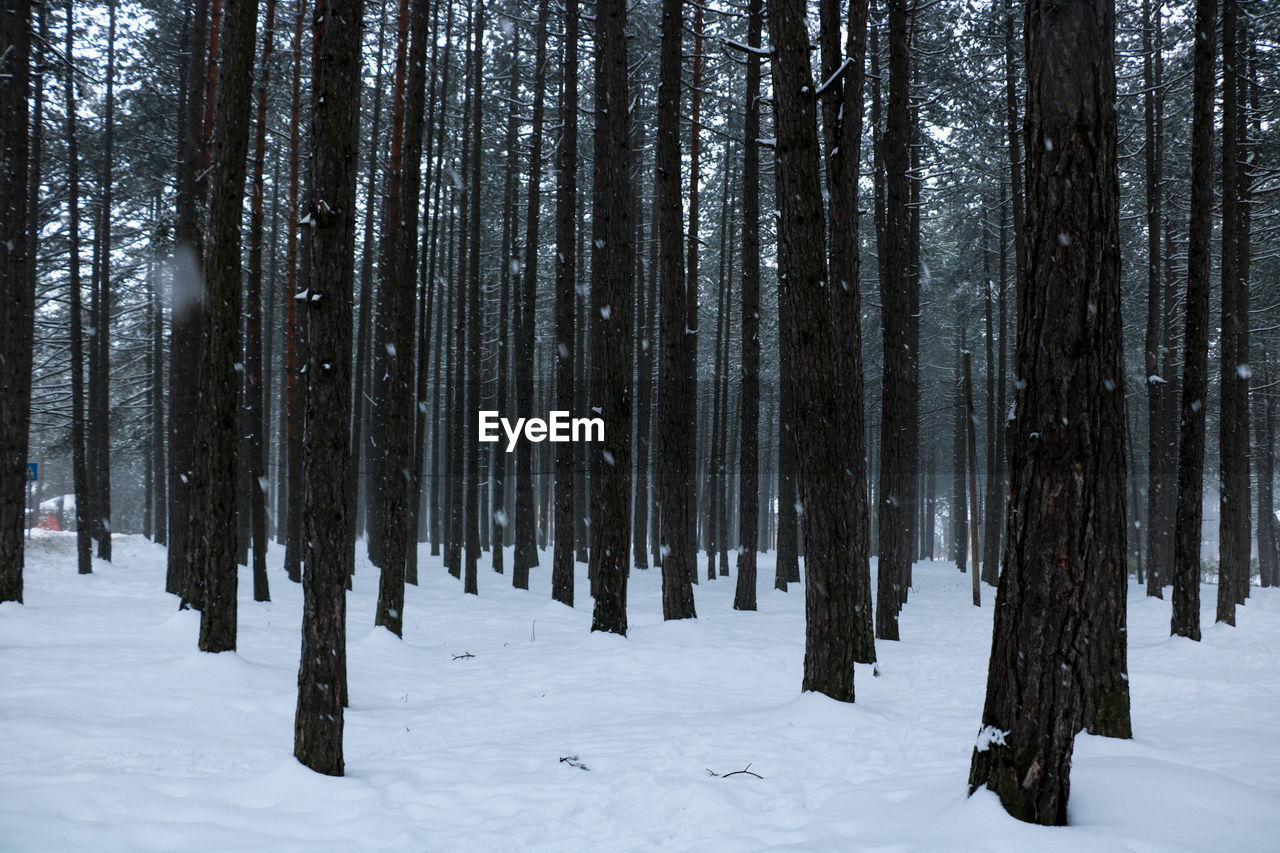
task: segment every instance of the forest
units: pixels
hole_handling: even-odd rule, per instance
[[[1280,389],[1280,5],[1245,0],[0,0],[0,674],[0,836],[23,849],[200,849],[710,849],[1275,850],[1279,825],[1280,517],[1274,500]]]

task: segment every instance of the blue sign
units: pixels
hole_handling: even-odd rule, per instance
[[[38,463],[28,462],[27,465],[27,482],[33,482],[38,480]]]

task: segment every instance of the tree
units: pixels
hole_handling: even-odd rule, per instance
[[[740,474],[738,574],[734,605],[736,610],[755,610],[760,507],[759,492],[760,348],[760,244],[759,221],[759,148],[756,142],[760,132],[760,92],[761,58],[757,49],[747,54],[745,121],[744,126],[742,201],[743,206],[741,306],[742,314],[740,421]],[[747,47],[759,49],[762,29],[762,0],[749,0]]]
[[[696,614],[691,584],[696,574],[696,545],[689,519],[697,514],[691,482],[695,472],[693,424],[695,417],[689,407],[696,402],[688,387],[692,362],[696,354],[688,333],[687,290],[686,278],[682,255],[682,186],[679,139],[680,79],[683,25],[682,0],[663,0],[655,168],[655,184],[660,271],[659,318],[660,355],[657,414],[659,421],[658,495],[664,619],[694,618]]]
[[[478,594],[477,572],[481,546],[479,485],[481,477],[479,443],[474,437],[471,413],[479,410],[481,405],[480,356],[481,347],[480,322],[482,307],[480,299],[481,220],[480,179],[482,164],[481,129],[481,102],[483,67],[484,13],[483,0],[477,0],[475,10],[475,46],[472,58],[472,91],[469,100],[471,126],[470,179],[470,251],[468,273],[468,382],[467,391],[470,404],[464,411],[467,435],[466,548],[464,579],[465,593]],[[545,32],[545,1],[540,15]]]
[[[1087,704],[1101,701],[1096,682],[1107,678],[1091,645],[1117,632],[1123,650],[1125,570],[1124,417],[1119,264],[1113,6],[1105,0],[1081,0],[1052,4],[1029,0],[1026,16],[1028,93],[1027,112],[1027,267],[1021,305],[1017,374],[1020,378],[1013,438],[1012,490],[981,733],[973,754],[969,783],[970,793],[984,785],[996,793],[1012,817],[1052,826],[1066,823],[1070,764],[1075,733],[1088,715]],[[1119,604],[1118,625],[1109,601]]]
[[[74,49],[74,2],[68,0],[66,16],[65,78],[68,203],[68,245],[69,257],[72,417],[71,431],[74,487],[76,498],[76,520],[78,572],[83,574],[91,573],[90,489],[88,482],[85,436],[84,349],[80,259],[79,173],[80,168],[76,110],[76,93]]]
[[[1213,114],[1215,65],[1214,57],[1217,6],[1214,0],[1197,0],[1195,21],[1192,112],[1191,199],[1189,234],[1185,331],[1183,339],[1184,362],[1181,391],[1178,469],[1178,492],[1175,530],[1173,592],[1171,633],[1199,641],[1199,589],[1208,343],[1210,250],[1212,231]]]
[[[810,64],[804,0],[770,0],[767,9],[771,37],[775,125],[777,129],[776,169],[779,210],[779,286],[793,325],[782,345],[790,352],[795,376],[795,419],[800,507],[798,511],[804,534],[806,569],[806,644],[803,689],[821,692],[841,701],[853,701],[854,628],[856,600],[849,558],[851,530],[844,468],[830,464],[845,451],[840,429],[839,401],[831,367],[835,356],[826,279],[825,219],[821,205],[816,97]]]
[[[310,151],[311,169],[307,206],[310,262],[306,287],[310,297],[305,304],[307,360],[304,429],[304,469],[303,522],[307,544],[304,579],[304,609],[294,752],[299,761],[321,774],[343,775],[343,707],[346,695],[345,656],[345,581],[351,543],[347,530],[350,446],[350,410],[352,342],[358,119],[362,0],[318,0],[313,7],[314,60]]]
[[[0,302],[0,387],[4,387],[5,402],[0,420],[0,601],[23,601],[24,524],[33,349],[34,295],[30,238],[32,195],[28,181],[30,130],[28,99],[31,70],[31,12],[29,0],[13,0],[0,12],[0,113],[6,117],[0,125],[0,280],[4,284]]]
[[[206,261],[197,430],[198,471],[190,514],[199,535],[191,544],[192,558],[204,581],[200,650],[214,652],[235,650],[237,614],[236,479],[238,428],[237,401],[239,381],[235,367],[240,356],[241,220],[247,157],[257,3],[252,0],[226,0],[214,122],[213,162]]]
[[[575,348],[574,299],[576,280],[574,217],[577,197],[577,121],[578,101],[577,80],[579,15],[577,0],[566,0],[564,14],[562,124],[557,156],[555,316],[558,366],[556,382],[556,410],[572,411],[574,392],[574,364],[572,356]],[[555,469],[555,536],[552,573],[552,598],[572,607],[574,602],[574,446],[563,442],[556,448]],[[643,534],[637,531],[638,552]],[[644,478],[643,467],[637,476]],[[646,382],[642,371],[641,382]]]
[[[590,557],[596,585],[592,630],[627,634],[626,608],[631,512],[631,410],[634,247],[630,208],[630,129],[626,37],[627,3],[623,0],[597,0],[595,73],[596,85],[593,178],[592,307],[592,361],[591,402],[605,422],[605,441],[590,448],[600,456],[591,478],[593,517]]]

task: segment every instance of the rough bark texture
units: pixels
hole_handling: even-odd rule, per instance
[[[590,446],[591,455],[600,454],[591,482],[593,513],[591,561],[597,589],[591,630],[627,634],[626,597],[628,579],[631,508],[632,335],[634,295],[633,231],[630,214],[630,126],[627,73],[626,0],[597,0],[596,11],[595,77],[596,81],[593,179],[592,324],[592,369],[591,402],[605,422],[605,441]]]
[[[740,420],[739,536],[734,610],[756,610],[757,554],[759,547],[760,488],[759,479],[760,366],[760,250],[759,217],[759,148],[756,143],[760,125],[760,55],[752,53],[747,56],[746,95],[744,134],[742,199],[743,210],[741,303],[742,317]],[[762,0],[748,0],[748,46],[759,47],[762,33]]]
[[[238,430],[237,403],[239,380],[235,366],[240,357],[241,221],[247,161],[257,3],[252,0],[226,0],[214,122],[213,159],[204,298],[205,309],[202,340],[197,428],[197,478],[190,515],[203,535],[191,542],[193,561],[205,579],[199,647],[206,652],[235,650],[237,616],[236,487]]]
[[[834,0],[823,0],[820,9],[820,33],[823,79],[832,81],[823,97],[823,121],[829,202],[829,295],[834,351],[834,368],[839,411],[843,466],[846,479],[842,503],[848,514],[849,547],[839,571],[847,575],[855,594],[854,656],[858,662],[875,662],[874,634],[869,563],[870,541],[866,483],[866,437],[864,416],[858,204],[858,184],[861,147],[867,16],[867,0],[852,0],[849,11],[847,44],[842,54],[840,42],[840,4]]]
[[[845,451],[840,428],[839,399],[831,367],[835,355],[826,284],[825,231],[820,189],[818,133],[813,79],[810,65],[804,0],[769,0],[768,15],[772,45],[775,123],[778,133],[776,155],[777,193],[779,204],[779,285],[793,322],[783,345],[791,352],[795,383],[795,419],[801,523],[804,529],[806,572],[806,644],[803,687],[842,701],[853,701],[854,638],[856,595],[848,558],[852,546],[844,469],[830,463]]]
[[[475,47],[472,57],[472,77],[473,87],[470,100],[471,141],[470,184],[469,192],[471,196],[468,279],[468,388],[469,405],[464,409],[464,431],[467,450],[466,515],[466,550],[464,570],[464,592],[478,595],[478,565],[481,551],[479,485],[481,480],[479,443],[473,414],[481,409],[480,355],[482,346],[481,329],[480,237],[482,208],[480,193],[480,178],[482,166],[481,126],[484,20],[484,3],[476,0]],[[545,32],[546,18],[546,4],[544,0],[540,13],[540,26]]]
[[[314,58],[311,141],[311,181],[307,204],[310,263],[306,288],[310,295],[304,310],[307,327],[306,410],[304,420],[304,469],[303,522],[307,544],[304,580],[304,610],[295,727],[294,755],[309,768],[328,775],[343,775],[343,708],[346,696],[345,635],[345,583],[352,540],[348,537],[351,374],[358,119],[362,0],[319,0],[313,9]]]
[[[574,221],[577,192],[577,125],[578,91],[577,77],[579,16],[577,0],[566,0],[564,13],[563,72],[564,87],[561,102],[561,134],[557,156],[555,317],[558,367],[556,383],[556,410],[573,411],[575,330],[574,325],[574,300],[577,271],[576,266]],[[576,449],[572,443],[562,443],[556,447],[555,470],[555,537],[552,574],[552,598],[572,607],[574,602],[574,460]],[[638,552],[643,546],[637,538]],[[645,477],[643,469],[637,475]]]
[[[0,327],[0,388],[4,388],[4,403],[0,413],[0,601],[23,601],[24,520],[27,488],[26,468],[30,411],[34,305],[34,284],[29,253],[33,246],[29,238],[31,201],[28,179],[30,137],[28,95],[30,79],[31,11],[29,0],[7,0],[0,9],[0,114],[6,118],[0,124]]]
[[[889,80],[885,131],[882,148],[887,193],[883,242],[879,245],[882,262],[881,295],[884,356],[879,489],[876,636],[883,639],[898,640],[898,617],[904,598],[914,552],[912,524],[915,483],[914,448],[912,422],[915,416],[915,357],[911,348],[911,318],[915,280],[910,266],[909,149],[911,133],[909,101],[907,11],[906,0],[888,0]]]
[[[1212,186],[1213,158],[1214,54],[1217,6],[1215,0],[1196,0],[1193,94],[1191,189],[1185,329],[1183,339],[1184,362],[1180,408],[1178,483],[1171,633],[1199,641],[1199,594],[1207,370],[1213,191]]]
[[[691,483],[695,470],[688,384],[692,346],[687,329],[685,270],[682,255],[682,186],[679,144],[680,74],[683,30],[682,0],[663,0],[655,170],[655,191],[657,195],[660,278],[660,359],[658,393],[659,447],[658,493],[664,620],[696,617],[691,583],[696,570],[696,545],[689,519],[696,514]]]
[[[1125,466],[1119,270],[1113,7],[1104,0],[1030,1],[1026,12],[1028,196],[1026,292],[1020,298],[1017,419],[1013,435],[1013,485],[1003,572],[999,585],[982,731],[971,762],[970,791],[984,785],[998,794],[1009,813],[1022,820],[1051,825],[1066,823],[1070,765],[1075,733],[1085,720],[1112,726],[1121,712],[1112,676],[1123,678],[1125,575]],[[1127,690],[1122,711],[1128,725]]]

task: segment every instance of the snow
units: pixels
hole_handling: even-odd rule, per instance
[[[979,735],[992,610],[969,605],[970,579],[948,563],[919,563],[900,623],[903,641],[878,643],[880,677],[858,665],[855,705],[799,692],[803,651],[803,591],[773,591],[773,554],[760,557],[759,613],[733,612],[734,579],[705,580],[696,588],[698,620],[661,621],[660,570],[631,572],[628,637],[591,633],[585,565],[577,565],[578,608],[550,601],[550,552],[522,592],[482,563],[479,596],[467,596],[425,547],[420,551],[420,586],[406,589],[404,641],[373,625],[378,575],[361,554],[349,607],[350,706],[345,729],[346,778],[321,777],[291,758],[302,591],[282,574],[282,548],[268,554],[273,602],[253,603],[251,571],[241,570],[239,652],[211,655],[196,651],[199,616],[163,592],[165,551],[135,536],[115,536],[116,564],[95,562],[93,575],[77,576],[73,535],[38,532],[27,549],[26,604],[0,607],[0,849],[125,851],[886,850],[1078,851],[1275,850],[1280,815],[1280,680],[1280,593],[1255,588],[1234,629],[1213,624],[1214,589],[1201,590],[1203,643],[1168,637],[1169,605],[1130,587],[1129,657],[1135,738],[1077,738],[1068,828],[1048,829],[1015,822],[988,791],[964,796],[970,756]]]

